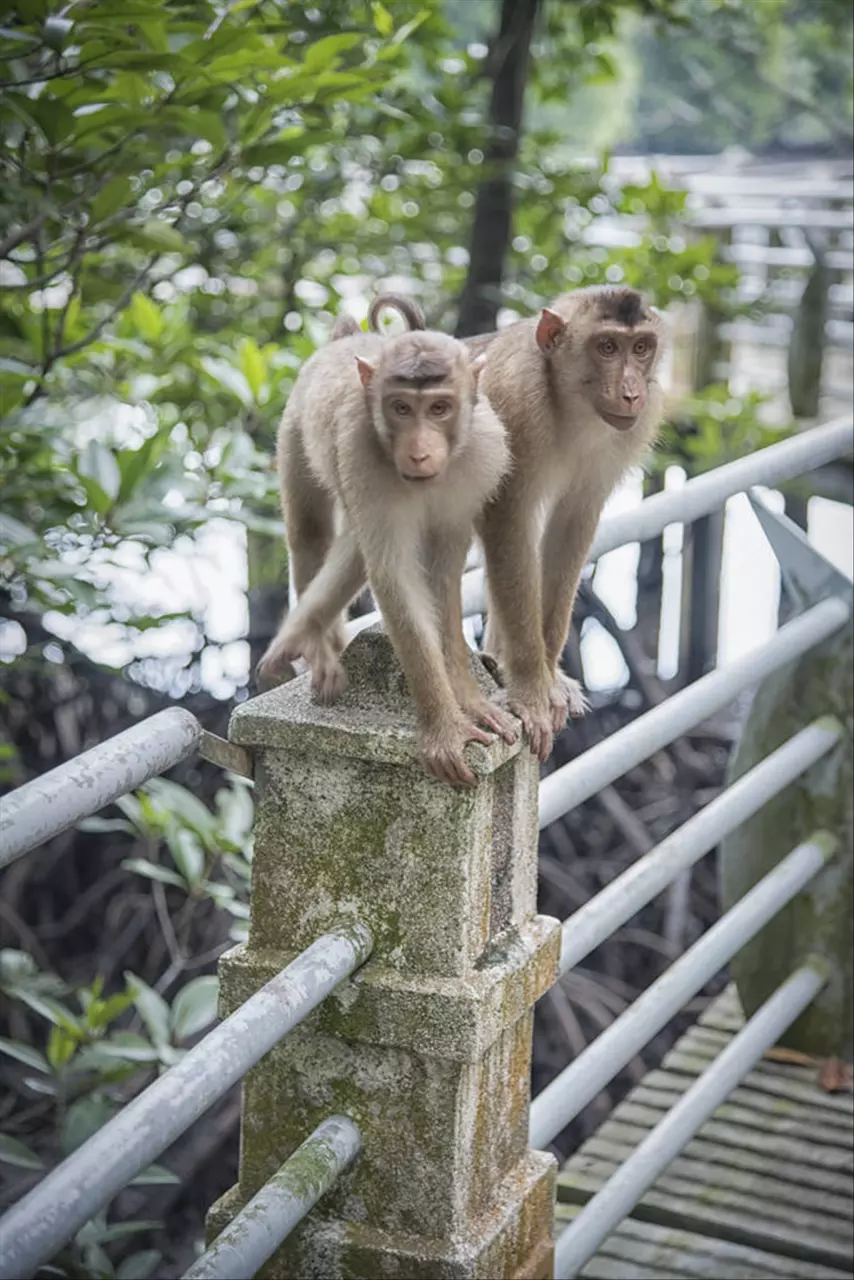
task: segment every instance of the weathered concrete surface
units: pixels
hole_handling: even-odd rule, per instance
[[[231,734],[255,753],[257,815],[249,941],[222,959],[222,1012],[235,1007],[334,922],[364,920],[375,936],[375,951],[369,964],[271,1052],[245,1079],[239,1185],[211,1210],[208,1233],[214,1236],[324,1117],[335,1112],[350,1115],[362,1131],[363,1154],[263,1270],[269,1277],[486,1277],[549,1276],[554,1162],[527,1149],[532,1005],[556,978],[560,939],[558,923],[535,914],[538,768],[523,744],[469,748],[478,786],[459,793],[427,777],[419,763],[409,698],[388,638],[373,629],[356,638],[345,655],[350,685],[339,705],[324,709],[313,704],[305,677],[255,699],[234,713]],[[486,688],[495,688],[474,657],[473,668]]]
[[[840,747],[809,770],[723,843],[720,860],[722,907],[727,910],[796,845],[822,828],[839,839],[839,852],[810,885],[734,958],[731,967],[745,1013],[750,1016],[786,977],[814,952],[827,958],[832,974],[826,987],[782,1039],[783,1045],[819,1056],[839,1056],[852,1061],[854,986],[852,931],[854,909],[854,636],[850,622],[844,630],[762,684],[754,699],[730,773],[735,780],[809,722],[830,713],[844,726]]]

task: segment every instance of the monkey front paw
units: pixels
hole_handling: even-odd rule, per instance
[[[552,714],[548,697],[543,698],[526,690],[511,687],[508,691],[507,704],[509,708],[521,721],[533,753],[541,762],[545,762],[551,753],[553,742]]]
[[[473,697],[460,700],[462,709],[471,720],[485,727],[495,733],[507,744],[514,744],[518,738],[518,727],[514,718],[509,714],[485,697]]]
[[[552,729],[555,734],[559,733],[565,726],[568,717],[579,718],[589,709],[589,703],[578,681],[574,680],[559,669],[549,694]]]
[[[274,641],[260,660],[256,669],[256,682],[259,690],[265,692],[295,678],[297,673],[292,663],[280,648],[276,647]]]
[[[467,742],[474,741],[489,746],[495,739],[472,721],[463,721],[455,726],[422,732],[420,744],[422,760],[428,772],[439,780],[451,786],[471,788],[476,784],[476,777],[465,759],[464,748]]]
[[[285,628],[280,647],[287,661],[301,656],[306,662],[311,672],[311,690],[317,701],[324,705],[334,702],[343,692],[347,683],[345,671],[340,660],[341,647],[335,634],[307,629],[300,630]]]

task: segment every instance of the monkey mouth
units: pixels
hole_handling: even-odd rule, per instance
[[[599,408],[599,413],[603,420],[609,425],[620,431],[626,431],[632,428],[637,421],[639,415],[635,414],[617,414]]]
[[[425,483],[436,479],[439,473],[432,473],[420,475],[400,472],[401,478],[408,482],[415,483]]]

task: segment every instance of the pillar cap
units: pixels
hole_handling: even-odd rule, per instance
[[[313,755],[341,756],[388,764],[413,764],[419,757],[414,709],[400,665],[387,634],[377,625],[358,633],[342,657],[349,685],[333,706],[323,706],[313,699],[307,674],[247,701],[233,712],[228,729],[231,741],[256,750],[268,748],[302,756]],[[470,742],[465,755],[476,777],[488,776],[524,749],[521,735],[511,746],[499,740],[489,746]],[[493,696],[498,688],[476,654],[470,654],[471,670],[486,696]]]

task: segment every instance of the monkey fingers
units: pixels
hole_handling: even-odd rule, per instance
[[[289,658],[281,647],[278,636],[272,642],[258,663],[256,670],[256,677],[259,690],[266,691],[295,678],[297,673]]]
[[[486,698],[461,701],[462,708],[473,720],[485,726],[499,736],[504,742],[511,744],[516,743],[518,736],[518,728],[514,719],[500,708]]]
[[[427,770],[438,779],[450,785],[471,788],[476,784],[476,777],[464,757],[464,746],[469,740],[489,745],[496,739],[472,722],[465,721],[450,730],[446,728],[425,731],[422,735],[420,744],[422,759]]]

